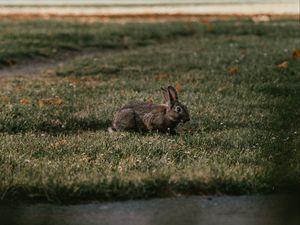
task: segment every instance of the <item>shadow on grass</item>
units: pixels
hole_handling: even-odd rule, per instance
[[[299,179],[300,172],[299,169],[300,157],[299,153],[300,145],[299,133],[300,123],[300,106],[299,102],[300,90],[300,83],[296,84],[291,84],[287,85],[281,84],[277,86],[272,85],[262,88],[261,91],[266,94],[279,99],[279,103],[275,107],[269,109],[272,111],[273,117],[268,125],[270,128],[267,139],[263,146],[263,157],[264,157],[272,161],[272,167],[267,176],[266,182],[272,185],[272,192],[288,192],[298,190],[300,186]]]
[[[15,186],[7,191],[4,200],[9,198],[9,201],[19,200],[29,202],[51,202],[63,204],[75,204],[80,202],[99,201],[124,201],[129,199],[144,199],[157,198],[174,197],[174,194],[179,193],[185,195],[214,195],[222,193],[226,193],[232,195],[238,195],[252,192],[253,187],[251,183],[237,183],[229,179],[227,180],[217,178],[213,181],[214,185],[207,185],[203,180],[193,179],[183,179],[182,182],[170,181],[170,176],[162,174],[155,174],[149,178],[143,179],[138,183],[132,182],[122,182],[118,176],[112,177],[109,181],[105,179],[101,182],[94,184],[87,183],[86,185],[81,185],[80,190],[75,192],[73,188],[60,183],[51,183],[45,190],[45,186],[35,186],[28,188],[21,185],[19,186]]]
[[[72,117],[68,119],[62,124],[60,123],[56,123],[49,121],[43,121],[35,123],[33,126],[24,126],[22,120],[20,123],[16,122],[13,124],[2,124],[2,128],[0,132],[4,132],[12,134],[28,132],[47,133],[52,134],[50,135],[69,134],[78,133],[84,131],[90,131],[105,130],[105,132],[110,125],[111,127],[111,120],[100,120],[92,117],[88,118],[81,119],[81,118]]]

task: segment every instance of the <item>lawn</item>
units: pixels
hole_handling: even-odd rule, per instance
[[[34,76],[0,78],[0,199],[5,200],[25,200],[63,202],[76,202],[90,200],[117,200],[197,194],[260,194],[286,192],[298,188],[300,183],[300,58],[293,57],[293,52],[300,48],[298,21],[285,20],[256,24],[251,21],[214,21],[210,25],[194,22],[138,23],[112,24],[47,21],[17,22],[19,21],[1,21],[0,52],[0,62],[4,68],[8,62],[23,63],[42,58],[56,57],[61,53],[75,50],[79,52],[89,49],[96,50],[95,54],[76,58],[63,67]],[[155,133],[132,133],[126,132],[109,134],[107,130],[118,107],[130,101],[147,101],[162,102],[160,88],[170,84],[177,85],[180,100],[190,109],[191,121],[178,127],[178,136]],[[42,99],[57,97],[48,102]]]
[[[17,21],[13,22],[9,20],[2,20],[0,23],[0,68],[9,65],[13,65],[22,62],[30,62],[30,59],[38,58],[40,60],[58,55],[65,52],[77,53],[83,50],[106,49],[127,49],[136,46],[143,46],[156,43],[162,41],[168,41],[177,37],[184,36],[188,36],[196,33],[198,29],[203,29],[203,27],[191,26],[190,24],[175,22],[166,24],[162,23],[148,23],[146,27],[141,23],[129,23],[125,24],[107,23],[84,23],[53,21]]]

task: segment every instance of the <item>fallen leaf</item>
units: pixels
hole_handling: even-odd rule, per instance
[[[4,104],[8,104],[10,101],[9,97],[7,96],[2,96],[1,99]]]
[[[155,80],[167,80],[169,78],[169,74],[163,73],[161,73],[155,76]]]
[[[24,99],[24,98],[20,100],[20,104],[23,105],[29,105],[30,103],[28,99]]]
[[[277,68],[284,69],[288,68],[288,63],[289,62],[285,61],[281,63],[276,65]]]
[[[295,58],[299,58],[300,56],[300,49],[293,52],[293,57]]]
[[[76,88],[77,84],[81,81],[80,80],[72,78],[70,79],[69,80],[69,85],[74,88]]]
[[[75,85],[79,83],[81,81],[79,79],[71,78],[70,80],[69,78],[69,83]]]
[[[175,88],[177,92],[181,92],[183,89],[181,85],[180,84],[176,84]]]
[[[58,141],[57,142],[51,143],[49,147],[53,149],[56,149],[61,146],[66,144],[68,142],[64,139]]]
[[[58,97],[53,97],[55,98],[39,99],[37,102],[37,103],[39,107],[43,107],[45,105],[61,105],[63,103],[62,99]]]
[[[229,76],[230,75],[234,75],[238,73],[239,69],[238,67],[232,67],[228,69]]]

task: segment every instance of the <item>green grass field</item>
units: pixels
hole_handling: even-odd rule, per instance
[[[261,194],[288,191],[299,187],[300,163],[300,59],[292,57],[293,52],[300,48],[298,21],[274,21],[267,23],[255,24],[251,21],[216,21],[209,26],[196,22],[104,24],[98,23],[88,24],[48,21],[37,21],[25,22],[1,21],[0,26],[0,62],[4,68],[9,60],[15,63],[29,62],[40,58],[55,57],[61,53],[72,50],[99,49],[98,55],[78,57],[55,71],[37,76],[18,78],[0,78],[0,198],[4,200],[29,200],[63,202],[75,202],[89,200],[112,200],[174,196],[184,194]],[[111,124],[114,112],[122,105],[130,101],[147,101],[162,102],[160,88],[170,84],[180,86],[179,98],[189,107],[192,121],[178,127],[178,136],[153,133],[121,133],[109,134],[106,130]],[[37,100],[57,96],[62,100],[62,104],[39,105]],[[288,68],[278,68],[274,65],[288,61]]]

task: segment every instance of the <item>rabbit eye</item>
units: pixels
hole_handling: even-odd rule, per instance
[[[175,108],[175,112],[179,113],[182,112],[182,108],[180,106],[176,106]]]

